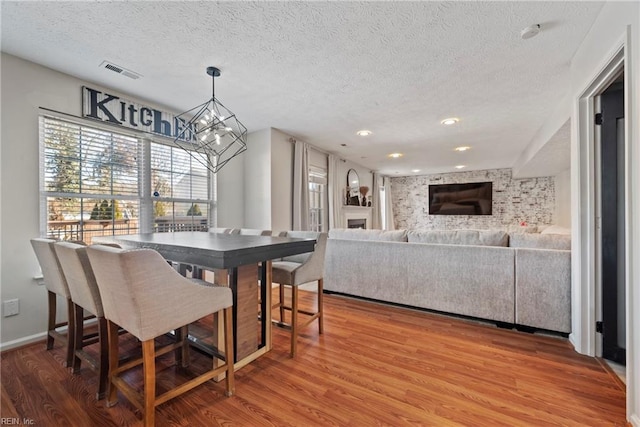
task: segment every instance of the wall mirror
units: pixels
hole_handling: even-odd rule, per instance
[[[346,203],[348,205],[359,205],[359,186],[360,188],[359,178],[357,172],[353,169],[349,169],[347,175],[347,187],[348,191]]]

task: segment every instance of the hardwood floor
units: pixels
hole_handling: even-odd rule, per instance
[[[156,421],[157,426],[206,426],[223,425],[256,426],[360,426],[384,425],[455,426],[625,426],[625,390],[614,374],[596,359],[577,354],[565,339],[528,334],[438,315],[355,300],[333,295],[325,295],[325,333],[319,337],[316,323],[303,330],[298,343],[298,357],[289,359],[289,332],[274,327],[274,350],[236,372],[236,395],[230,398],[223,397],[223,383],[209,382],[157,408]],[[112,409],[95,400],[96,375],[86,367],[76,376],[63,367],[64,350],[60,345],[48,353],[43,343],[2,353],[1,417],[28,419],[38,426],[120,426],[141,424],[139,414],[123,399]],[[172,357],[167,356],[158,362],[159,375],[158,388],[165,387],[186,378],[172,366]],[[207,358],[193,351],[191,369],[196,370],[208,363]],[[302,304],[311,304],[316,297],[312,292],[302,292]],[[135,372],[129,380],[140,382],[141,376]]]

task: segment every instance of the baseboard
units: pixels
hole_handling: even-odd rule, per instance
[[[0,352],[24,346],[40,341],[44,341],[47,335],[46,331],[36,334],[30,336],[24,337],[8,342],[0,343]]]
[[[572,333],[570,333],[568,337],[568,340],[571,344],[576,352],[581,353],[576,349],[578,349],[578,345],[577,347],[575,340],[575,335]]]
[[[35,342],[43,340],[46,338],[47,334],[46,332],[43,332],[29,336],[24,337],[11,341],[4,343],[0,343],[0,352],[31,344]],[[97,320],[94,316],[85,320],[85,326],[89,326],[97,323]],[[56,328],[57,331],[66,333],[67,329],[67,325]]]
[[[640,416],[636,414],[632,414],[629,419],[630,424],[635,427],[640,427]]]

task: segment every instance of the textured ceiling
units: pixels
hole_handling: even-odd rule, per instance
[[[569,89],[569,67],[571,58],[602,7],[602,2],[96,2],[2,2],[2,51],[182,112],[210,97],[210,78],[204,71],[209,64],[221,68],[222,76],[216,80],[216,95],[251,131],[274,127],[325,150],[383,173],[411,174],[412,169],[421,169],[421,174],[455,171],[454,165],[465,164],[468,169],[510,168]],[[135,81],[98,67],[105,59],[140,74],[144,77]],[[532,24],[541,24],[542,32],[530,40],[521,40],[520,30]],[[457,126],[445,127],[439,121],[452,116],[461,118]],[[452,149],[460,144],[474,147],[469,152],[457,153]],[[364,139],[354,133],[360,129],[370,129],[374,134]],[[395,161],[386,156],[395,150],[405,154]]]

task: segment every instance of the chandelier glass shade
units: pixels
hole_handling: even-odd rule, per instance
[[[212,76],[212,95],[210,99],[199,105],[177,116],[177,122],[181,127],[174,141],[178,146],[186,151],[195,159],[213,173],[216,173],[232,159],[247,150],[247,129],[236,117],[234,113],[229,110],[215,98],[215,77],[220,77],[220,70],[215,67],[207,67],[207,74]]]

